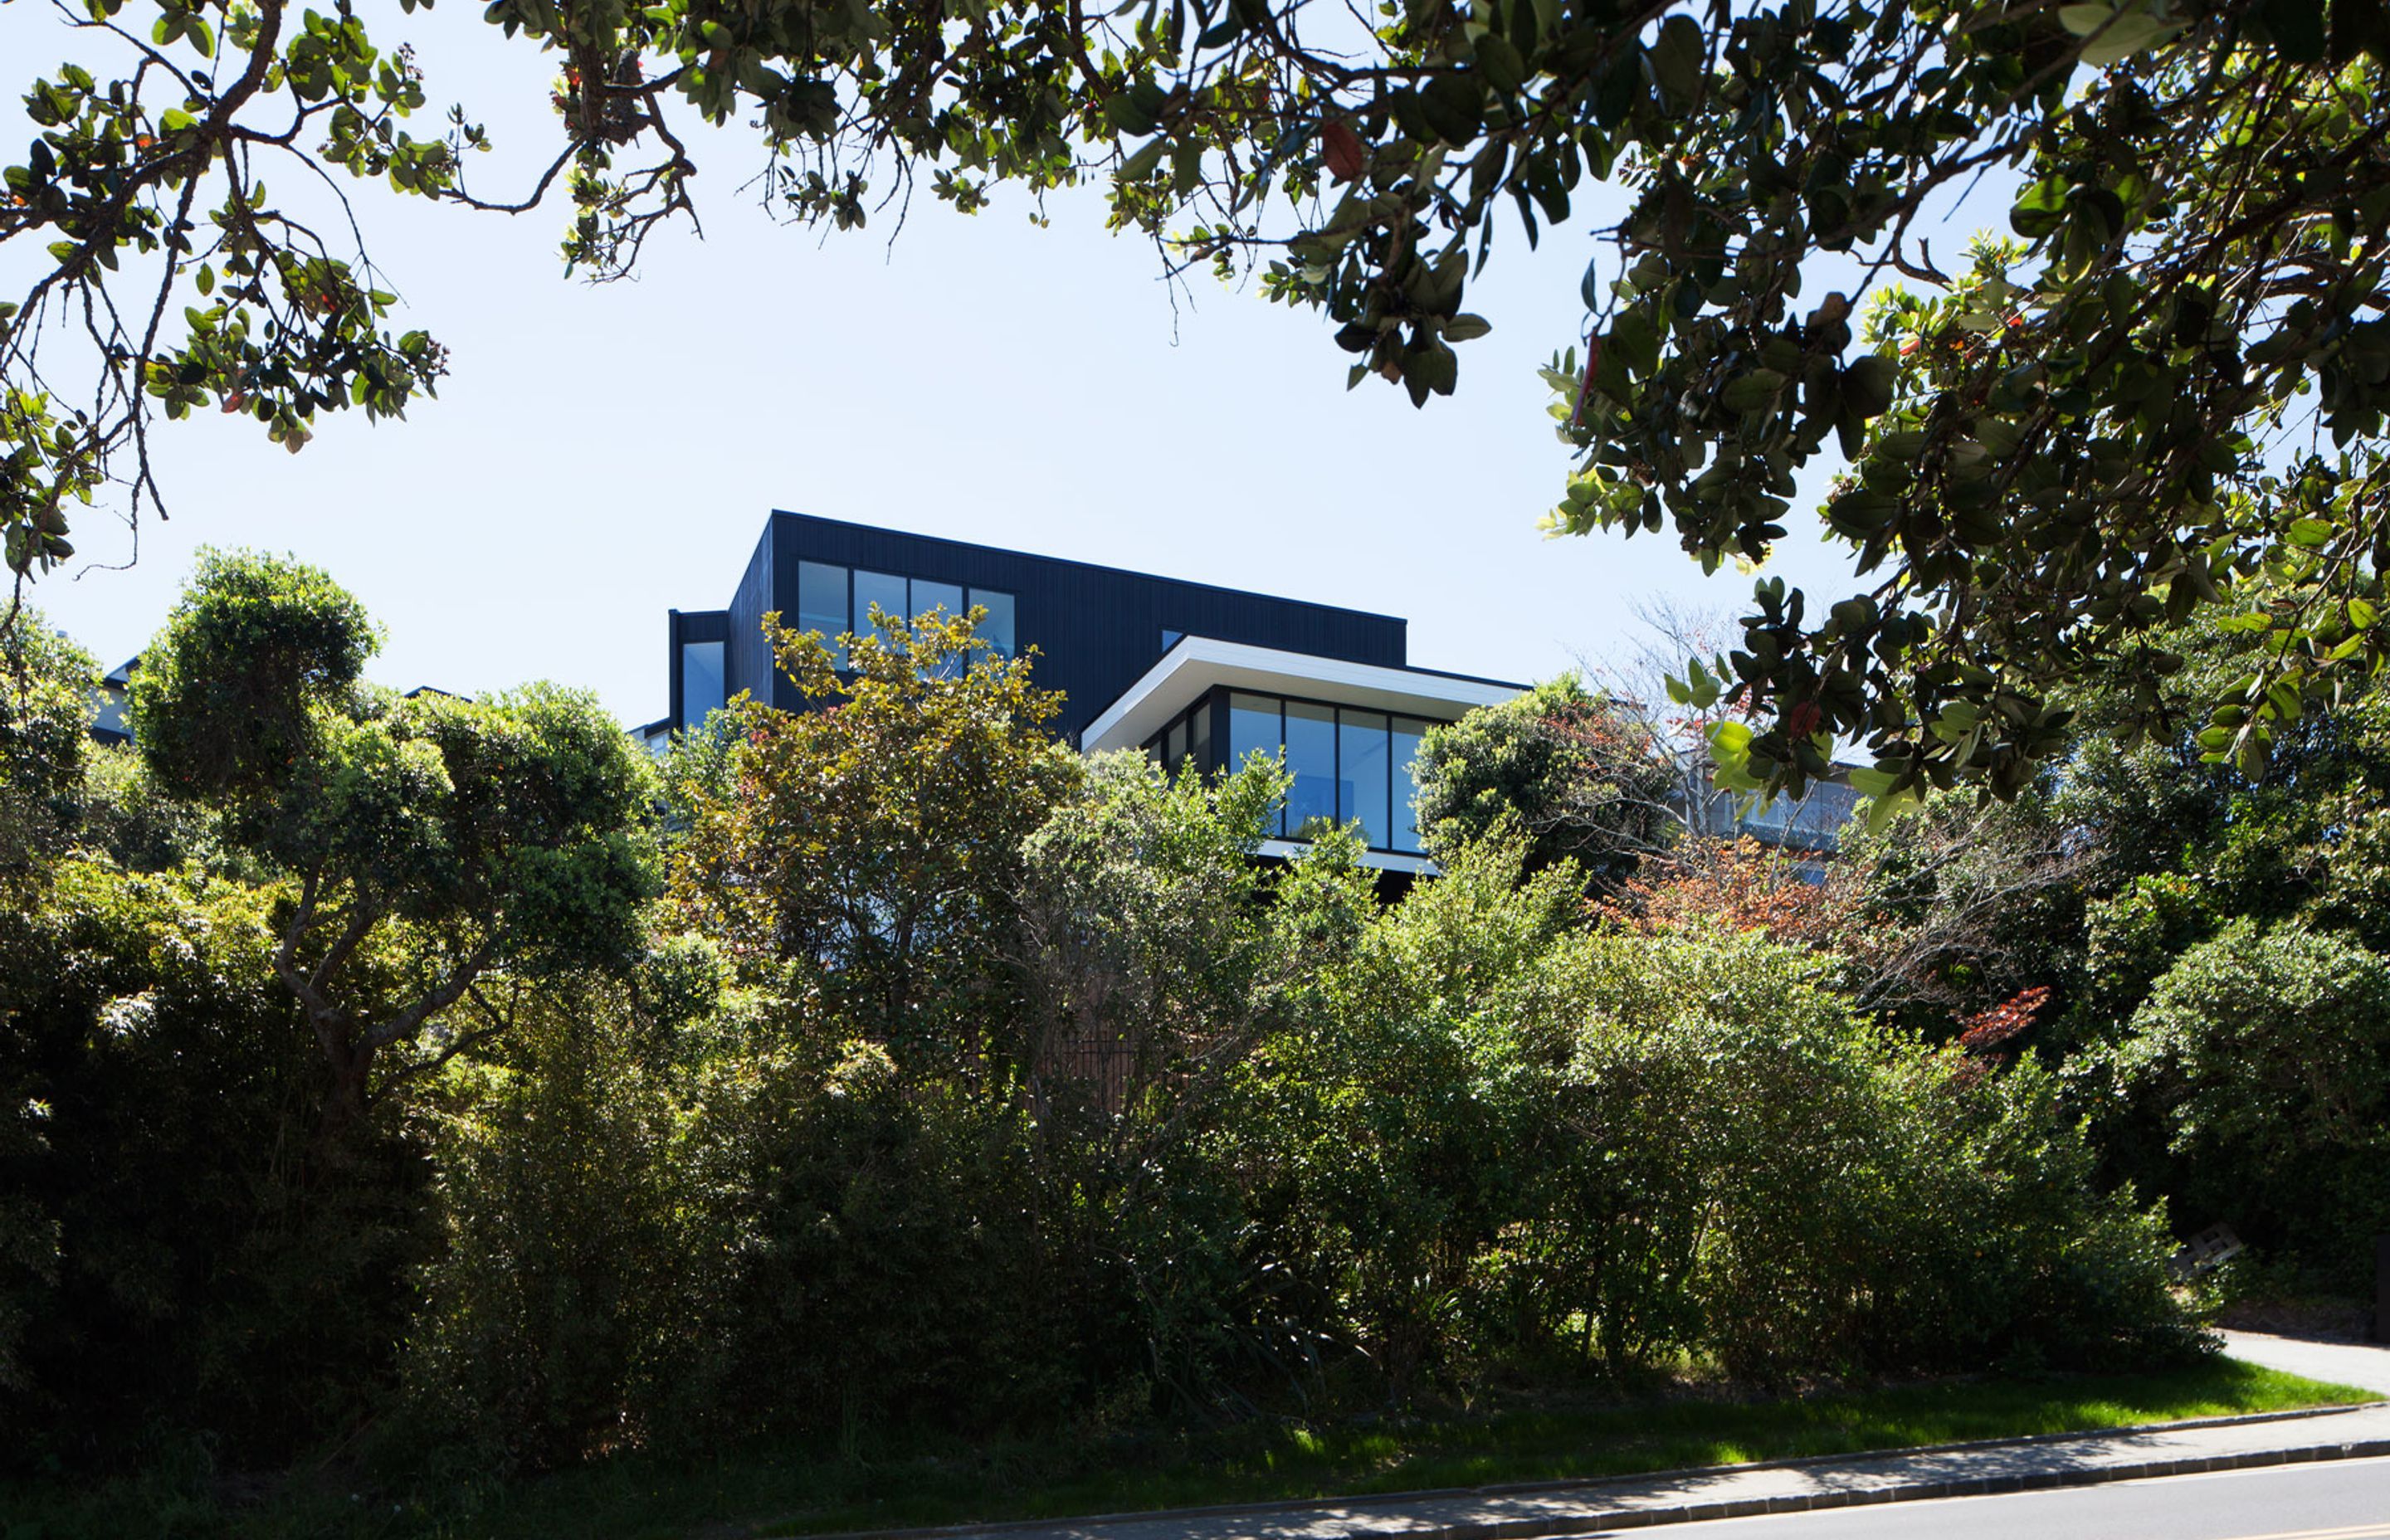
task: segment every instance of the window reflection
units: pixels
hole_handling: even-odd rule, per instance
[[[1335,711],[1331,707],[1291,700],[1285,703],[1285,736],[1286,764],[1295,778],[1288,795],[1285,827],[1290,835],[1299,835],[1313,820],[1337,820]]]
[[[1235,771],[1253,753],[1283,757],[1295,780],[1281,809],[1264,830],[1273,837],[1304,838],[1304,826],[1316,819],[1358,825],[1369,849],[1422,854],[1416,823],[1413,764],[1431,721],[1240,692],[1228,695],[1227,753],[1216,763],[1210,754],[1210,707],[1207,701],[1149,742],[1150,752],[1175,765],[1180,725],[1185,725],[1185,751],[1208,767]]]
[[[680,659],[682,725],[685,728],[701,724],[709,714],[726,705],[724,665],[725,643],[717,640],[683,643]]]
[[[839,635],[865,631],[875,606],[893,622],[888,634],[893,638],[909,632],[910,622],[931,610],[942,609],[949,619],[962,618],[974,605],[986,610],[976,632],[1001,658],[1012,658],[1018,649],[1016,597],[1011,593],[869,570],[854,570],[833,564],[800,561],[798,629],[818,631],[835,646]],[[843,649],[836,649],[840,667],[847,665]]]
[[[1232,772],[1243,768],[1251,755],[1257,753],[1275,760],[1282,750],[1281,705],[1275,698],[1232,693],[1229,699],[1229,732],[1227,768]],[[1274,835],[1283,832],[1282,815],[1274,815],[1266,823],[1266,832]]]
[[[1388,847],[1389,762],[1387,717],[1378,713],[1340,710],[1338,716],[1338,820],[1359,823],[1368,847]]]
[[[960,584],[931,582],[916,578],[911,584],[909,617],[916,618],[941,608],[949,621],[967,613],[963,600],[963,590]]]
[[[848,631],[848,571],[842,566],[803,560],[799,565],[799,613],[797,630],[817,632],[832,648],[835,663],[843,668],[846,659],[839,637]]]
[[[901,575],[857,570],[854,574],[853,628],[859,633],[867,628],[875,607],[891,622],[886,633],[893,637],[901,637],[915,610],[908,607],[907,580]]]
[[[1421,852],[1415,805],[1417,789],[1414,778],[1414,765],[1424,733],[1433,724],[1415,718],[1397,716],[1391,719],[1391,754],[1390,783],[1397,816],[1394,819],[1394,850],[1414,853]]]
[[[973,587],[970,595],[970,602],[986,610],[979,624],[977,635],[993,648],[997,658],[1011,658],[1015,651],[1015,598],[1010,593]]]

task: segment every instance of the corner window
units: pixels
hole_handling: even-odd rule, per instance
[[[1416,824],[1413,764],[1427,729],[1437,725],[1426,720],[1240,692],[1228,695],[1228,746],[1223,767],[1233,773],[1255,752],[1274,758],[1281,754],[1293,780],[1285,802],[1265,827],[1270,836],[1300,840],[1315,819],[1357,826],[1368,849],[1414,854],[1422,853]],[[1207,702],[1187,719],[1186,751],[1210,765],[1210,708]],[[1158,756],[1170,751],[1176,739],[1157,737],[1150,747]]]
[[[1392,849],[1407,853],[1420,853],[1422,846],[1417,825],[1415,764],[1424,736],[1433,724],[1420,719],[1397,716],[1391,718],[1391,751],[1390,782],[1394,812]]]

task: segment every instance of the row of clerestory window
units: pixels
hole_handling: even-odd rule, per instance
[[[999,657],[1009,658],[1015,653],[1016,600],[1010,592],[812,561],[799,562],[797,630],[818,632],[829,642],[842,668],[846,661],[838,637],[867,631],[874,607],[885,615],[907,622],[935,610],[958,619],[976,606],[986,610],[975,632]]]

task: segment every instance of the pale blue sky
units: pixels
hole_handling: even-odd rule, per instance
[[[377,679],[473,693],[540,677],[592,688],[628,724],[663,712],[665,610],[725,604],[769,509],[777,507],[1407,616],[1415,664],[1524,680],[1623,648],[1639,597],[1739,606],[1751,581],[1729,571],[1706,583],[1670,536],[1546,540],[1535,528],[1567,472],[1535,366],[1582,335],[1578,276],[1616,202],[1587,203],[1534,254],[1506,221],[1491,268],[1466,301],[1496,328],[1463,348],[1460,393],[1417,413],[1400,390],[1372,380],[1347,393],[1343,355],[1320,318],[1198,278],[1176,317],[1150,245],[1104,234],[1095,194],[1055,199],[1041,231],[1016,193],[966,220],[921,197],[892,249],[893,216],[844,236],[774,226],[739,190],[762,156],[738,131],[698,136],[705,238],[674,228],[650,242],[639,281],[598,289],[564,280],[555,253],[562,215],[482,216],[361,188],[358,213],[409,326],[427,327],[454,349],[454,378],[403,424],[329,417],[301,456],[266,443],[256,423],[205,415],[154,436],[173,521],[146,521],[130,571],[72,567],[38,584],[34,600],[110,663],[137,649],[160,622],[199,545],[244,545],[295,553],[350,585],[389,629]],[[511,191],[551,149],[546,62],[479,21],[475,6],[402,19],[377,6],[375,24],[417,37],[435,102],[463,96],[504,147],[472,167],[486,194]],[[42,7],[0,6],[0,140],[18,161],[27,132],[13,105],[34,58],[56,58],[72,42]],[[1771,570],[1838,597],[1845,559],[1799,526]],[[122,524],[87,511],[76,532],[84,557],[121,562],[132,550]],[[299,175],[268,173],[276,194],[305,197]]]

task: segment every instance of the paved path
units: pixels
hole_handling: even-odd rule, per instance
[[[2390,1459],[2371,1459],[2290,1468],[2258,1469],[2039,1493],[1947,1500],[1690,1524],[1667,1529],[1666,1540],[2390,1540]]]
[[[1579,1535],[1654,1525],[2088,1484],[2225,1469],[2247,1460],[2277,1464],[2390,1454],[2390,1405],[2348,1412],[1993,1444],[1793,1464],[1747,1466],[1614,1481],[1421,1494],[1381,1500],[1353,1499],[1273,1508],[1113,1516],[951,1532],[1047,1540],[1522,1540],[1533,1536]]]
[[[2327,1382],[2354,1385],[2390,1396],[2390,1346],[2332,1341],[2323,1341],[2241,1332],[2225,1332],[2226,1351],[2230,1356]]]
[[[1545,1482],[1364,1498],[1034,1521],[915,1534],[1008,1536],[1009,1540],[1522,1540],[1790,1513],[2090,1485],[2235,1469],[2390,1456],[2390,1404],[2363,1408],[1957,1445],[1871,1456],[1757,1464],[1587,1482]],[[2229,1353],[2325,1380],[2390,1390],[2390,1351],[2232,1333]],[[2332,1540],[2366,1540],[2354,1533]]]

